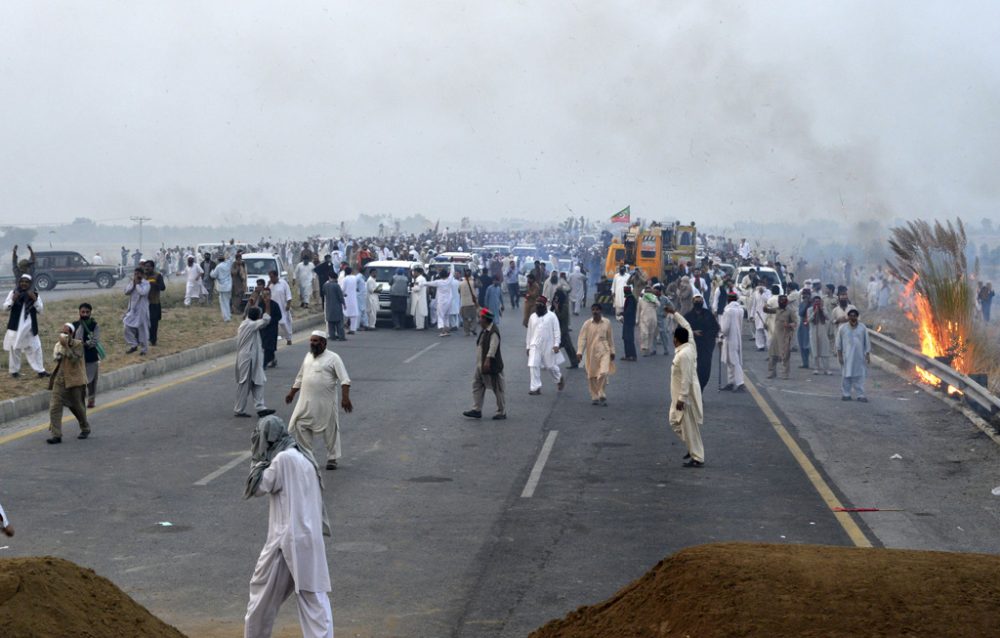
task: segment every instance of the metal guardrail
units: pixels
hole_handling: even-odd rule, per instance
[[[966,399],[977,406],[991,416],[1000,412],[1000,399],[995,396],[986,388],[967,376],[958,372],[953,368],[936,359],[929,357],[898,341],[880,333],[869,330],[873,345],[882,349],[891,355],[920,367],[942,380],[943,384],[952,386],[961,391]]]

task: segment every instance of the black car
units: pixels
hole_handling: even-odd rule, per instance
[[[98,287],[109,288],[114,285],[118,277],[117,267],[110,265],[97,265],[91,264],[79,253],[72,251],[39,251],[35,253],[34,278],[34,284],[37,289],[43,291],[51,290],[59,284],[68,283],[96,283]]]

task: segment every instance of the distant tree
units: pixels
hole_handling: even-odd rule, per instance
[[[983,218],[981,221],[981,227],[984,232],[990,234],[994,231],[992,219],[988,218]]]
[[[37,235],[37,230],[31,228],[6,226],[8,227],[0,227],[0,231],[2,231],[2,235],[0,235],[0,248],[6,249],[15,245],[24,246],[32,242]]]

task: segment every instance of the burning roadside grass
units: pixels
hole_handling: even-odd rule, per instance
[[[897,335],[912,334],[913,339],[903,338],[929,357],[934,357],[964,374],[987,374],[991,392],[996,394],[1000,389],[1000,348],[986,326],[977,320],[973,281],[976,274],[969,270],[965,254],[967,240],[964,226],[960,218],[955,223],[934,221],[934,225],[922,220],[908,222],[905,226],[892,229],[889,243],[895,257],[888,262],[890,274],[906,285],[897,302],[909,324],[903,327],[898,318],[880,317],[882,325],[891,326]],[[923,382],[936,386],[942,382],[938,377],[917,366],[915,372]]]

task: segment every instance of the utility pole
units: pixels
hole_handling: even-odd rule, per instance
[[[151,218],[146,217],[142,216],[131,216],[130,220],[139,224],[139,253],[142,254],[143,234],[142,228],[145,221],[151,221]]]

